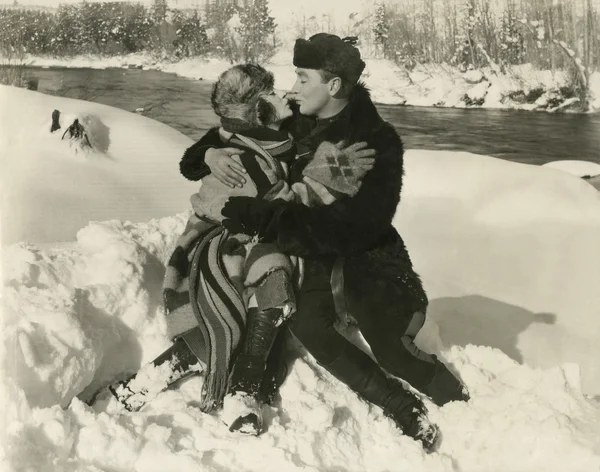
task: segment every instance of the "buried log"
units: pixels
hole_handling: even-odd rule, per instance
[[[60,118],[60,111],[55,109],[52,113],[52,123],[50,131],[51,133],[61,128],[59,120]]]

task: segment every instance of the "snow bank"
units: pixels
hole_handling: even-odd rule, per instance
[[[526,165],[468,153],[411,150],[407,152],[405,188],[395,223],[406,242],[418,271],[423,277],[430,299],[430,317],[440,325],[442,339],[449,345],[480,344],[499,348],[515,360],[539,367],[547,367],[567,362],[580,364],[584,392],[600,395],[600,367],[596,361],[600,353],[597,341],[600,330],[600,208],[600,194],[585,181],[551,168]]]
[[[130,414],[102,398],[92,409],[76,398],[68,402],[91,381],[90,391],[153,358],[167,346],[162,320],[153,297],[157,294],[163,261],[183,227],[185,214],[144,224],[94,223],[79,232],[77,246],[44,250],[21,244],[3,250],[2,259],[10,269],[5,275],[3,346],[8,347],[2,368],[6,470],[85,471],[107,470],[129,472],[217,470],[272,471],[372,470],[473,471],[588,471],[600,468],[600,404],[581,394],[578,366],[567,364],[543,370],[520,364],[492,347],[454,347],[442,353],[466,381],[473,397],[469,404],[452,403],[440,409],[428,402],[432,418],[441,426],[445,438],[438,453],[426,456],[419,445],[400,434],[378,409],[364,403],[322,369],[299,347],[290,348],[291,370],[275,405],[263,408],[268,432],[258,438],[233,436],[217,415],[204,415],[196,408],[203,381],[198,377],[160,395],[140,413]],[[433,346],[440,345],[435,323],[429,322],[419,342]],[[464,323],[455,329],[468,329]]]
[[[555,161],[544,164],[544,166],[549,167],[563,171],[575,176],[589,178],[600,176],[600,165],[592,162],[575,160],[563,160],[559,161]]]
[[[164,263],[177,236],[183,231],[187,213],[176,217],[137,225],[115,221],[91,224],[77,233],[77,244],[45,250],[23,243],[10,246],[1,253],[4,284],[2,310],[5,327],[2,334],[7,353],[4,369],[8,377],[25,392],[28,402],[36,406],[66,405],[89,385],[91,394],[102,384],[113,379],[119,373],[135,369],[155,353],[154,342],[161,348],[169,345],[162,335],[165,328],[161,315],[160,292]],[[145,339],[144,345],[139,342],[140,336]],[[147,349],[154,351],[147,356]]]
[[[197,190],[198,184],[187,181],[179,174],[178,163],[186,147],[191,145],[190,139],[169,127],[153,120],[110,107],[79,100],[67,99],[0,85],[0,123],[0,148],[2,159],[2,172],[0,179],[2,211],[0,217],[1,240],[4,245],[24,240],[32,242],[69,241],[74,239],[76,231],[91,221],[115,218],[139,222],[180,212],[189,208],[189,196]],[[91,151],[61,136],[76,117],[86,129],[94,149]],[[57,109],[61,112],[61,129],[50,133],[52,111]]]
[[[537,70],[530,65],[512,66],[504,75],[498,75],[489,68],[460,72],[457,68],[442,64],[420,65],[409,72],[388,60],[367,57],[363,79],[372,91],[375,101],[385,104],[401,104],[419,106],[461,107],[476,106],[487,108],[518,109],[528,110],[543,109],[555,111],[578,103],[576,98],[565,95],[564,87],[568,85],[568,74],[564,71]],[[44,58],[30,56],[25,60],[28,64],[45,67],[51,66],[96,68],[115,67],[136,67],[161,70],[186,77],[213,81],[231,65],[227,60],[209,58],[194,58],[173,62],[167,58],[160,60],[147,55],[133,54],[107,58],[80,56],[66,59]],[[274,72],[276,79],[276,86],[284,90],[291,88],[295,80],[292,58],[292,48],[287,49],[282,48],[265,67]],[[590,79],[591,111],[600,110],[600,72],[594,72]]]

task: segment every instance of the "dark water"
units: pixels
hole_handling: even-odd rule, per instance
[[[406,148],[457,150],[490,155],[514,161],[537,164],[564,159],[578,159],[600,163],[600,114],[560,114],[507,110],[460,109],[379,105],[379,109],[383,117],[395,125],[405,141]],[[39,79],[38,91],[93,101],[132,111],[143,108],[141,113],[171,126],[194,139],[200,138],[206,130],[218,122],[210,107],[211,83],[189,79],[158,71],[146,71],[138,69],[97,69],[28,68],[27,75]]]

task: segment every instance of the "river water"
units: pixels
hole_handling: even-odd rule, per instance
[[[495,156],[513,161],[536,164],[565,159],[576,159],[600,163],[600,114],[573,114],[481,109],[463,109],[378,105],[381,115],[396,127],[404,140],[406,148],[457,150]],[[88,100],[132,111],[143,109],[140,113],[164,123],[195,139],[200,138],[207,129],[218,123],[210,105],[211,83],[186,78],[158,71],[134,69],[92,69],[28,68],[27,76],[38,79],[38,91]]]

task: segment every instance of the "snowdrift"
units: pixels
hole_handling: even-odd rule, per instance
[[[2,165],[0,180],[2,213],[0,217],[1,239],[3,245],[25,240],[32,242],[69,241],[74,239],[76,231],[91,221],[113,219],[146,221],[154,217],[169,216],[187,208],[190,196],[199,185],[185,180],[179,174],[178,163],[184,150],[191,144],[189,139],[180,133],[153,120],[100,104],[33,93],[26,90],[0,85],[0,161]],[[61,136],[76,117],[85,126],[93,147],[92,151]],[[61,112],[61,129],[50,134],[52,112],[56,109]]]
[[[584,392],[600,396],[600,367],[596,361],[600,352],[597,344],[600,334],[600,193],[584,180],[555,169],[514,163],[484,156],[444,151],[407,151],[406,182],[395,223],[405,240],[430,297],[430,317],[440,325],[441,337],[450,345],[481,344],[498,348],[517,361],[540,367],[546,367],[565,362],[574,362],[581,366]]]
[[[177,158],[190,141],[166,127],[117,110],[90,104],[86,112],[98,118],[112,131],[108,152],[85,155],[47,132],[52,107],[74,114],[83,113],[80,102],[47,97],[31,92],[0,88],[12,114],[21,114],[20,106],[43,112],[26,133],[9,123],[8,140],[0,140],[3,162],[13,170],[14,179],[5,179],[12,199],[23,197],[26,182],[35,200],[11,200],[23,216],[42,210],[31,208],[31,201],[50,212],[52,193],[70,192],[76,202],[87,197],[84,215],[68,206],[61,207],[59,224],[74,227],[87,217],[72,243],[37,246],[23,242],[2,248],[2,352],[0,398],[4,450],[0,455],[0,469],[14,471],[233,471],[391,471],[587,471],[600,469],[600,402],[592,396],[600,394],[599,347],[593,347],[600,334],[600,200],[598,192],[584,181],[559,170],[529,166],[471,154],[434,151],[407,151],[406,182],[396,221],[431,298],[430,318],[416,342],[445,359],[457,370],[470,389],[472,401],[438,407],[428,402],[432,419],[440,425],[444,436],[439,452],[427,456],[418,444],[399,433],[377,408],[367,405],[322,369],[299,346],[289,346],[291,371],[274,405],[264,408],[268,432],[257,438],[231,436],[217,414],[205,415],[196,408],[203,382],[200,376],[160,395],[138,414],[125,413],[113,400],[101,399],[91,408],[80,402],[102,385],[140,367],[168,346],[160,302],[163,265],[185,224],[188,195],[196,189],[177,176]],[[160,184],[160,193],[182,193],[158,210],[153,198],[127,210],[131,219],[139,221],[150,212],[155,219],[139,222],[121,221],[121,211],[136,197],[151,198]],[[88,182],[100,169],[106,171],[96,185],[62,188],[68,182]],[[93,203],[104,200],[112,221],[86,222],[102,216]],[[10,161],[15,151],[25,166]],[[141,162],[146,170],[141,178],[138,173]]]
[[[554,168],[576,176],[589,179],[600,176],[600,165],[592,162],[573,160],[562,160],[560,161],[555,161],[544,164],[545,166]]]

